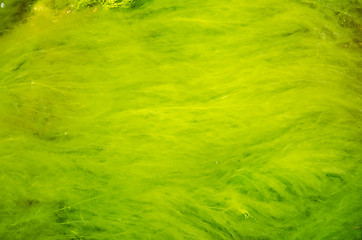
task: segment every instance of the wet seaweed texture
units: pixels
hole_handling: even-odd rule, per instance
[[[0,2],[0,36],[9,31],[17,24],[21,24],[26,18],[29,14],[31,10],[31,7],[35,0],[4,0]]]
[[[361,103],[361,25],[361,2],[357,0],[231,0],[226,2],[214,0],[154,0],[150,1],[90,0],[39,0],[35,2],[12,0],[2,0],[0,12],[0,240],[121,240],[224,239],[253,240],[362,240]]]

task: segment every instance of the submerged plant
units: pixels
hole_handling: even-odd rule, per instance
[[[362,158],[361,145],[361,20],[361,6],[358,0],[319,0],[231,0],[226,3],[216,0],[88,1],[40,0],[29,5],[15,21],[15,7],[10,10],[8,1],[3,4],[2,33],[0,40],[0,240],[48,240],[71,239],[97,240],[180,239],[254,239],[288,240],[321,239],[354,240],[361,239]]]

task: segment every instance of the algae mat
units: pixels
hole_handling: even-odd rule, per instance
[[[361,21],[362,5],[358,0],[241,0],[219,1],[173,0],[130,1],[110,0],[59,1],[1,0],[0,16],[0,240],[59,240],[64,239],[103,240],[224,239],[257,240],[361,239],[362,210],[361,143]]]

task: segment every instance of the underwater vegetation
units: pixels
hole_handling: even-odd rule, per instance
[[[120,240],[224,239],[251,240],[362,240],[361,102],[362,5],[360,0],[231,0],[226,2],[214,0],[147,0],[1,0],[0,7],[0,240]]]

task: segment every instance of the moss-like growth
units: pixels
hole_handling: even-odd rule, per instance
[[[355,0],[232,0],[225,2],[218,0],[173,0],[90,2],[41,0],[31,5],[32,12],[20,15],[28,20],[0,37],[0,240],[53,240],[72,239],[95,240],[183,240],[188,239],[237,240],[354,240],[361,239],[362,160],[361,141],[362,132],[361,61],[359,3]],[[12,9],[7,16],[15,15]]]

